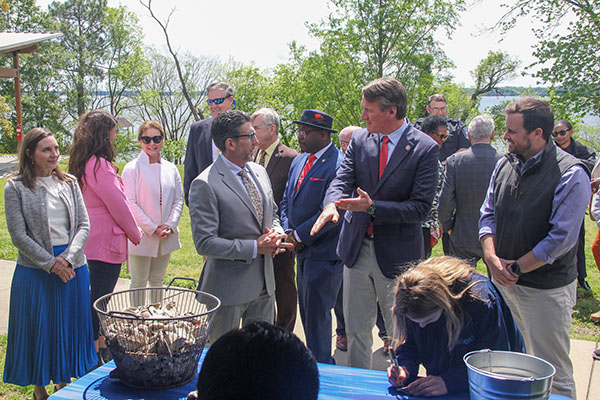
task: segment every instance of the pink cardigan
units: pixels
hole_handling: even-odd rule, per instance
[[[137,226],[124,192],[123,184],[113,165],[101,157],[97,167],[96,162],[97,158],[93,156],[88,160],[85,170],[85,177],[82,189],[83,196],[89,216],[90,224],[90,233],[84,248],[84,253],[89,260],[97,260],[109,263],[123,263],[127,258],[127,238],[135,243],[139,242],[142,235]]]

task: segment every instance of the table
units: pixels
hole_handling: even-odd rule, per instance
[[[188,393],[195,389],[197,378],[185,385],[165,390],[147,390],[135,389],[122,384],[118,380],[110,379],[108,376],[111,370],[115,368],[114,360],[93,371],[50,396],[50,400],[125,400],[136,399],[153,400],[186,399]],[[397,398],[387,392],[389,385],[385,372],[324,364],[318,364],[320,380],[319,400],[340,400],[345,399],[368,400],[391,400]],[[468,396],[449,395],[435,398],[435,399],[446,400],[468,400]],[[551,395],[550,400],[568,400],[568,398],[561,396]],[[400,396],[401,399],[409,400],[420,398],[409,396]],[[199,370],[207,350],[205,348],[199,363]]]

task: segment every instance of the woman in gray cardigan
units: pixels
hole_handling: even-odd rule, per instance
[[[7,226],[13,243],[18,249],[17,265],[13,277],[11,292],[8,337],[4,375],[4,382],[23,386],[34,385],[33,399],[42,400],[48,397],[44,386],[53,381],[57,390],[61,389],[74,377],[82,376],[97,363],[93,340],[90,306],[89,276],[83,249],[89,230],[88,216],[78,184],[74,177],[64,174],[58,166],[59,155],[57,142],[51,132],[42,128],[35,128],[26,134],[21,147],[19,171],[18,176],[7,181],[5,189],[5,210]]]

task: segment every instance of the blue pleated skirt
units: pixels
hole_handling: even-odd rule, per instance
[[[87,264],[75,269],[76,277],[64,284],[56,274],[49,274],[44,270],[25,267],[17,264],[12,280],[6,357],[3,381],[22,386],[33,385],[44,386],[50,383],[69,382],[72,377],[79,377],[98,363],[94,345],[92,329],[89,284],[89,275]],[[54,256],[60,254],[67,246],[54,246]]]

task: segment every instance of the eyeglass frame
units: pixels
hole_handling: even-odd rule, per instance
[[[163,135],[160,135],[156,136],[141,136],[139,140],[148,145],[149,144],[152,142],[153,142],[156,144],[158,144],[162,142],[163,140]],[[157,139],[158,137],[158,141]]]
[[[207,99],[207,103],[209,106],[214,105],[212,104],[218,105],[222,104],[226,99],[233,96],[234,95],[229,94],[224,97],[220,98],[212,99]]]
[[[237,138],[246,137],[250,139],[251,140],[255,137],[256,133],[257,132],[253,131],[247,134],[237,135],[229,137],[230,138],[232,139]]]
[[[323,130],[323,129],[316,128],[308,129],[308,130],[299,126],[296,130],[296,134],[298,135],[302,132],[304,135],[308,135],[310,133]]]

